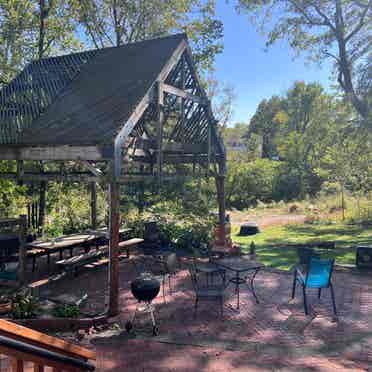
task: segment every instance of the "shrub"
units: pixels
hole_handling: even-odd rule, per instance
[[[80,311],[79,306],[71,304],[60,304],[55,307],[53,311],[53,315],[56,317],[65,318],[75,318],[79,317],[80,313]]]

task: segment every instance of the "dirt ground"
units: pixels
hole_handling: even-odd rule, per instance
[[[242,224],[246,222],[255,222],[261,227],[265,227],[275,225],[300,224],[305,221],[306,216],[302,214],[280,214],[275,211],[256,214],[254,213],[249,213],[242,211],[238,211],[228,211],[232,224],[240,226]]]

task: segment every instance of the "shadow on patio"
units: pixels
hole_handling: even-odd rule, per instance
[[[160,335],[154,338],[148,314],[141,314],[135,325],[135,333],[128,334],[124,329],[125,322],[132,317],[136,304],[129,288],[130,282],[135,276],[135,272],[128,260],[120,264],[120,303],[122,311],[117,320],[118,326],[86,338],[84,342],[96,348],[98,354],[97,367],[98,371],[192,371],[267,370],[286,368],[292,370],[363,370],[372,362],[372,318],[369,314],[372,308],[371,278],[365,275],[353,274],[345,270],[336,270],[334,280],[339,317],[337,321],[333,316],[330,296],[327,289],[319,301],[315,292],[310,294],[311,315],[305,316],[303,312],[302,297],[299,293],[294,301],[290,301],[291,274],[267,270],[260,271],[256,279],[256,288],[261,304],[256,304],[250,292],[242,286],[240,311],[236,310],[236,300],[233,286],[228,286],[224,309],[224,315],[221,319],[218,305],[209,302],[200,304],[197,315],[194,319],[193,295],[188,272],[183,266],[172,283],[172,296],[167,292],[165,304],[160,293],[155,301],[157,321],[160,327]],[[82,310],[89,313],[96,313],[103,310],[104,306],[107,276],[106,268],[92,273],[82,273],[72,286],[68,278],[48,290],[81,295],[82,289],[89,294],[89,300]]]

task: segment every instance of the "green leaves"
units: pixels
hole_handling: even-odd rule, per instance
[[[214,15],[215,1],[209,0],[137,0],[133,1],[125,0],[87,0],[80,2],[80,9],[79,22],[86,32],[87,40],[97,48],[114,45],[121,45],[178,32],[187,32],[190,41],[195,55],[195,59],[201,68],[209,69],[212,65],[215,55],[222,51],[222,44],[223,24]]]
[[[368,0],[360,1],[320,0],[311,1],[295,0],[240,0],[238,10],[254,17],[253,23],[258,24],[259,30],[264,30],[267,36],[266,47],[270,46],[280,39],[286,39],[296,54],[305,52],[310,60],[320,63],[325,59],[331,59],[334,63],[338,84],[345,94],[346,99],[350,101],[362,119],[361,123],[368,127],[372,125],[370,100],[372,88],[371,84],[365,82],[371,80],[370,76],[366,79],[361,78],[371,66],[371,44],[372,30],[370,26],[372,22],[372,2]],[[276,15],[272,21],[272,14]]]

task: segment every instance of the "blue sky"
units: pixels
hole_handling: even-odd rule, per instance
[[[216,16],[224,22],[224,52],[216,57],[215,69],[215,77],[221,82],[234,86],[236,97],[234,108],[234,116],[231,124],[238,122],[247,122],[254,113],[259,102],[264,98],[268,98],[275,94],[282,94],[297,80],[302,80],[308,82],[319,81],[326,89],[330,90],[331,63],[325,63],[321,68],[316,65],[306,63],[304,56],[294,59],[294,53],[284,40],[270,48],[268,52],[264,52],[265,42],[265,37],[261,36],[250,22],[247,16],[237,14],[232,3],[226,4],[225,0],[217,0]]]

